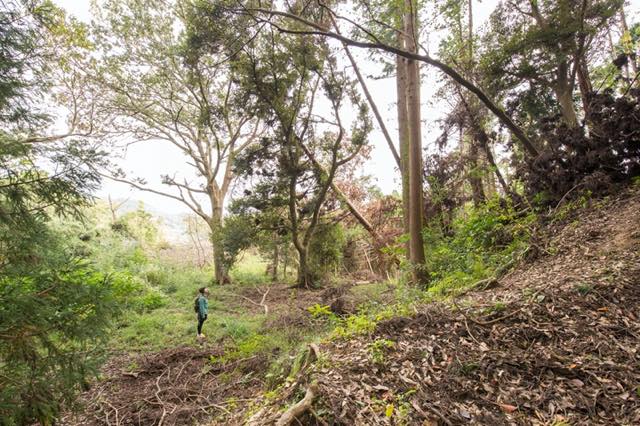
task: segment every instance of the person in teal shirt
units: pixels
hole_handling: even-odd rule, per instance
[[[198,310],[197,313],[198,324],[197,328],[198,338],[202,338],[206,337],[202,333],[202,329],[203,323],[207,320],[208,314],[208,302],[207,298],[209,291],[207,287],[203,287],[199,289],[199,293],[197,301]]]

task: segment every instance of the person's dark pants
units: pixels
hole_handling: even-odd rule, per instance
[[[207,316],[202,316],[198,315],[198,324],[197,329],[198,335],[202,334],[202,329],[203,323],[207,320]]]

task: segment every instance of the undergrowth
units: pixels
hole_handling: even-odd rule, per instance
[[[418,306],[431,301],[445,299],[459,293],[480,280],[494,276],[506,265],[513,265],[528,247],[538,217],[532,209],[517,210],[509,203],[495,199],[478,208],[467,207],[452,224],[450,230],[444,233],[435,226],[425,228],[424,232],[431,282],[427,289],[416,288],[399,278],[377,283],[352,287],[349,291],[361,301],[355,313],[342,316],[333,313],[328,305],[318,304],[307,307],[314,327],[307,329],[297,326],[266,327],[266,321],[270,318],[261,312],[250,314],[235,311],[233,300],[243,287],[266,285],[269,281],[265,262],[254,253],[244,253],[242,259],[231,272],[233,284],[224,286],[210,285],[212,274],[210,270],[189,270],[166,266],[148,265],[140,271],[140,276],[151,286],[158,289],[164,296],[165,304],[153,310],[132,314],[123,319],[115,340],[120,349],[155,350],[183,344],[193,344],[195,340],[195,322],[191,307],[195,291],[200,286],[208,285],[210,289],[210,316],[203,329],[209,342],[222,345],[224,352],[209,359],[212,364],[226,364],[258,357],[264,358],[266,387],[272,400],[299,366],[309,343],[338,339],[345,340],[360,335],[370,336],[381,321],[415,313]],[[376,341],[370,345],[370,355],[375,362],[383,363],[387,352],[393,349],[393,341]],[[403,405],[397,404],[393,409],[400,410]]]
[[[436,225],[424,227],[424,234],[427,265],[431,280],[428,287],[428,293],[437,296],[444,296],[466,288],[479,281],[493,276],[514,265],[529,247],[533,227],[538,220],[538,216],[532,208],[516,209],[511,202],[503,199],[494,198],[479,207],[468,206],[453,222],[450,229],[446,234]]]

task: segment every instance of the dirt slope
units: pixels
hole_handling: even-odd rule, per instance
[[[562,226],[551,226],[545,246],[546,255],[519,267],[499,282],[498,287],[469,294],[453,306],[432,303],[412,318],[399,318],[380,324],[373,336],[325,345],[321,350],[324,358],[306,382],[317,381],[319,390],[313,410],[323,421],[310,414],[300,421],[304,424],[365,425],[386,424],[446,425],[463,424],[500,425],[640,425],[640,191],[635,190],[581,212]]]

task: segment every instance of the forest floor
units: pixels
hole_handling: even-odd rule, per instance
[[[227,419],[266,391],[270,375],[286,374],[286,372],[271,371],[281,363],[289,369],[292,359],[290,352],[304,342],[310,342],[327,333],[327,323],[314,319],[308,308],[331,304],[335,299],[336,287],[316,290],[293,289],[290,283],[239,283],[211,288],[209,318],[203,329],[207,339],[198,342],[195,335],[195,314],[180,312],[180,316],[194,317],[188,324],[190,336],[186,343],[170,344],[183,340],[168,335],[176,330],[168,330],[174,323],[175,310],[187,311],[193,308],[191,303],[142,316],[141,324],[135,324],[114,342],[115,349],[101,371],[100,376],[81,397],[79,411],[65,415],[61,420],[61,425],[181,425],[196,424],[200,421],[208,422],[213,416],[220,419],[218,424],[229,424]],[[343,309],[350,308],[386,297],[394,291],[391,284],[363,281],[339,285]],[[164,343],[158,331],[149,328],[161,326],[163,316],[167,319],[160,332],[168,331]],[[177,321],[176,329],[184,327],[183,321]],[[164,344],[167,349],[154,350]]]
[[[363,425],[386,424],[446,425],[463,424],[500,425],[640,425],[640,192],[636,189],[576,212],[559,223],[547,225],[536,246],[541,254],[535,259],[520,265],[496,282],[489,281],[483,290],[476,289],[451,300],[423,305],[413,316],[395,318],[379,323],[372,335],[346,340],[334,340],[320,346],[320,361],[314,364],[289,387],[298,390],[284,392],[284,398],[291,399],[291,394],[314,396],[313,403],[299,421],[303,424]],[[275,400],[259,413],[259,424],[270,424],[282,416],[283,401]]]
[[[84,409],[77,415],[64,418],[62,425],[188,425],[274,424],[295,402],[304,413],[291,424],[318,425],[454,425],[458,424],[527,425],[640,424],[640,190],[633,189],[575,212],[556,222],[547,224],[535,241],[536,256],[515,267],[508,274],[447,299],[411,306],[412,314],[379,321],[375,327],[355,335],[330,333],[332,325],[311,310],[342,300],[346,314],[362,303],[390,304],[398,300],[396,287],[389,283],[357,283],[321,291],[295,291],[285,284],[228,288],[219,295],[217,306],[226,313],[237,311],[260,319],[255,332],[238,340],[232,331],[207,340],[204,344],[182,345],[154,352],[119,353],[110,359],[100,378],[82,398]],[[310,349],[295,356],[284,350],[279,354],[281,343]],[[205,328],[225,327],[214,319]]]

